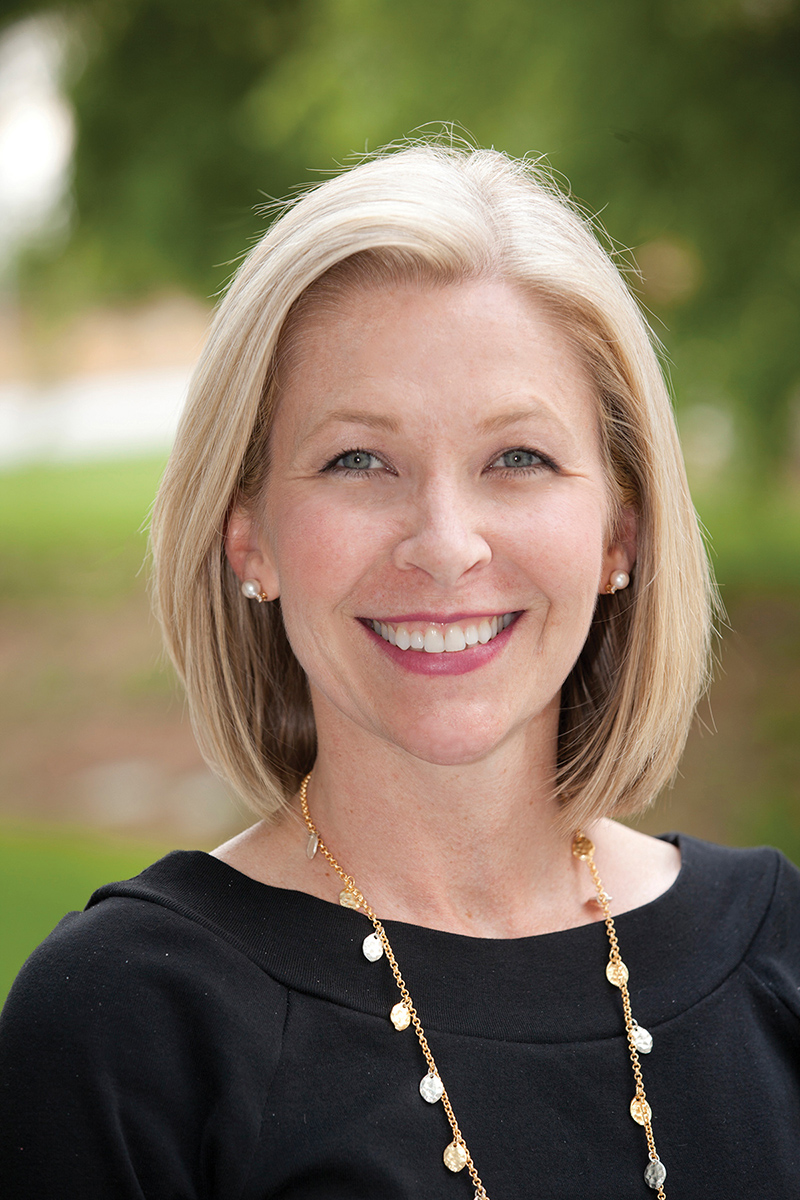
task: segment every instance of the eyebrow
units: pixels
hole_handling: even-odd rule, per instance
[[[349,409],[343,409],[330,412],[314,425],[300,443],[304,445],[326,427],[332,424],[350,424],[359,425],[392,433],[400,433],[400,422],[389,416],[367,410]],[[545,406],[535,403],[528,407],[514,409],[504,413],[496,414],[479,423],[477,428],[480,433],[494,433],[531,418],[552,420],[559,428],[564,429],[564,425],[557,413]]]
[[[511,410],[505,413],[500,413],[490,417],[479,424],[478,428],[481,433],[488,433],[499,432],[507,427],[532,418],[551,420],[560,427],[564,429],[564,424],[556,412],[547,407],[535,403],[528,407]]]
[[[399,432],[400,428],[399,422],[393,418],[385,415],[364,410],[336,410],[329,413],[314,425],[303,440],[304,444],[327,426],[331,424],[356,424],[393,433]]]

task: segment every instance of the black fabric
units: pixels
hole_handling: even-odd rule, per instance
[[[398,995],[385,958],[369,964],[360,943],[371,928],[365,916],[299,893],[265,887],[201,852],[175,852],[132,880],[100,888],[84,912],[68,915],[25,965],[0,1019],[0,1196],[17,1200],[473,1200],[467,1171],[454,1176],[441,1163],[450,1134],[442,1104],[425,1104],[417,1090],[425,1067],[412,1029],[397,1033],[386,1018]],[[676,884],[657,901],[616,918],[622,954],[630,970],[633,1013],[656,1039],[642,1066],[670,1200],[800,1200],[800,873],[774,850],[732,851],[681,837],[683,865]],[[607,941],[602,923],[515,941],[476,939],[387,922],[387,929],[469,1146],[491,1200],[647,1200],[645,1132],[627,1115],[633,1088],[618,991],[606,982]]]

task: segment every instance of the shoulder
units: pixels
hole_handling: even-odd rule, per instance
[[[157,1011],[164,1017],[172,1008],[209,1010],[220,1006],[241,1011],[256,1003],[263,1015],[265,993],[278,1001],[281,990],[247,953],[227,912],[214,898],[220,884],[210,887],[202,875],[204,855],[178,854],[168,856],[132,880],[107,885],[95,892],[84,911],[69,913],[26,962],[8,999],[11,1015],[23,1008],[42,1022],[57,1009],[61,1020],[71,1014],[77,1019],[93,1014],[93,1028],[122,1021],[130,1031],[146,1008],[151,1028]],[[193,903],[193,891],[205,900],[205,905]],[[234,912],[236,907],[223,892],[222,898]]]
[[[732,899],[738,897],[755,901],[767,908],[785,901],[790,905],[800,897],[800,871],[777,849],[767,846],[748,848],[724,846],[683,834],[667,834],[663,838],[679,846],[682,861],[695,886],[705,888],[710,894],[719,893]]]
[[[175,883],[169,866],[158,865],[134,880],[100,889],[85,912],[69,914],[29,959],[12,989],[0,1020],[0,1142],[9,1140],[0,1157],[23,1193],[50,1196],[162,1196],[168,1178],[189,1198],[201,1193],[199,1146],[215,1134],[214,1121],[236,1130],[222,1145],[242,1162],[259,1134],[261,1114],[281,1054],[286,1005],[286,992],[237,944],[235,932],[223,931],[186,903],[186,887]],[[40,1121],[43,1104],[48,1109],[47,1123]],[[231,1160],[232,1179],[241,1167]]]
[[[763,906],[763,917],[754,933],[745,961],[760,979],[796,1016],[800,1018],[800,870],[782,854],[775,849],[763,848],[743,855],[738,861],[742,883],[754,900],[756,912]]]
[[[715,943],[723,950],[728,948],[739,957],[742,964],[793,1013],[800,1017],[800,870],[779,851],[771,847],[745,848],[723,847],[683,835],[678,835],[693,911],[706,927],[713,926]]]

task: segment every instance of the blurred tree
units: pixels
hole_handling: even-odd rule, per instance
[[[260,198],[283,194],[357,151],[391,141],[431,121],[459,121],[477,140],[518,154],[546,152],[590,208],[600,208],[615,238],[639,257],[645,278],[639,289],[659,331],[666,322],[679,390],[691,400],[739,409],[754,464],[785,449],[790,397],[800,383],[796,330],[800,324],[800,162],[795,142],[800,119],[800,14],[796,0],[563,0],[559,5],[523,0],[440,0],[232,0],[64,0],[56,6],[34,0],[5,0],[4,21],[47,10],[65,15],[73,44],[71,90],[78,127],[74,190],[78,220],[69,243],[57,258],[27,265],[30,286],[56,303],[180,284],[209,296],[221,287],[233,260],[265,224],[256,211]]]
[[[77,220],[68,245],[57,259],[29,260],[32,283],[45,290],[52,306],[117,295],[142,294],[167,283],[208,293],[211,280],[218,285],[226,262],[239,254],[257,226],[253,210],[265,175],[291,176],[294,160],[283,169],[278,153],[265,168],[264,154],[242,130],[241,109],[251,91],[291,47],[304,27],[304,0],[226,0],[224,7],[212,0],[95,0],[52,5],[13,2],[9,7],[31,14],[36,8],[65,17],[67,88],[75,109],[78,137],[75,160],[74,192]]]

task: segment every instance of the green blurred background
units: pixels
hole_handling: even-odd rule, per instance
[[[199,347],[210,309],[239,256],[266,225],[263,206],[371,148],[454,122],[478,143],[545,158],[583,206],[599,216],[665,350],[689,470],[729,617],[710,703],[704,705],[676,785],[641,824],[650,831],[676,827],[732,844],[771,841],[800,862],[800,159],[800,8],[795,0],[405,0],[99,0],[55,5],[6,0],[0,22],[12,69],[20,32],[44,39],[74,144],[57,196],[41,220],[23,222],[0,256],[0,394],[47,419],[54,387],[134,372],[145,404],[150,370],[187,370]],[[0,470],[0,657],[4,670],[0,767],[0,996],[34,943],[106,878],[131,874],[171,845],[211,846],[247,820],[201,764],[147,609],[144,524],[167,449],[121,440],[111,451],[9,453]]]

